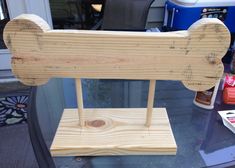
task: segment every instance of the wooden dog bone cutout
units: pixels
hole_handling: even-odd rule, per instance
[[[14,74],[26,85],[40,85],[46,83],[49,78],[56,77],[81,78],[115,79],[162,80],[181,80],[187,88],[192,90],[199,91],[205,90],[213,87],[222,75],[224,68],[221,59],[226,53],[230,43],[230,33],[224,24],[217,19],[202,19],[194,23],[187,31],[167,32],[163,33],[145,32],[136,32],[73,30],[51,30],[48,24],[38,16],[30,14],[24,14],[9,22],[4,29],[4,40],[7,46],[13,54],[12,61],[12,69]]]

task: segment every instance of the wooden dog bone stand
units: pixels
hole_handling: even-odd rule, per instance
[[[200,91],[207,90],[214,86],[223,74],[223,66],[221,59],[227,51],[230,43],[230,33],[224,24],[217,19],[202,19],[193,24],[187,31],[183,31],[162,33],[128,32],[72,30],[52,30],[46,22],[38,16],[26,14],[18,17],[7,23],[4,30],[4,41],[6,45],[10,50],[12,54],[12,71],[20,81],[27,85],[40,85],[46,83],[51,77],[72,78],[76,79],[76,88],[78,109],[65,109],[62,116],[51,147],[51,155],[56,156],[123,155],[158,154],[162,155],[165,154],[175,155],[177,148],[165,108],[153,108],[156,80],[180,80],[189,90]],[[82,86],[81,78],[100,79],[121,79],[150,80],[148,97],[147,108],[83,108]]]

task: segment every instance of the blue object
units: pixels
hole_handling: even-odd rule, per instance
[[[217,18],[224,22],[225,25],[227,26],[231,33],[235,33],[235,1],[233,0],[180,0],[168,0],[165,5],[165,12],[164,25],[167,29],[168,30],[185,30],[189,28],[193,23],[202,18]]]

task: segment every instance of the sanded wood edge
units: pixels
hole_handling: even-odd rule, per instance
[[[77,149],[76,153],[74,150],[75,149],[51,149],[51,154],[53,157],[70,156],[106,156],[115,155],[113,156],[122,155],[176,155],[177,151],[177,147],[167,147],[167,149],[161,148],[163,149],[157,148],[146,148],[139,146],[135,148],[129,148],[123,149],[125,148],[119,149],[115,148],[108,148],[104,146],[105,147],[97,147],[96,149],[86,148]],[[81,154],[77,151],[82,150]]]

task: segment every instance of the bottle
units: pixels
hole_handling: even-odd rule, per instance
[[[214,105],[215,101],[219,86],[220,82],[220,79],[213,88],[209,89],[210,90],[196,92],[196,95],[195,95],[193,103],[197,106],[198,106],[205,109],[213,109],[214,107]]]

